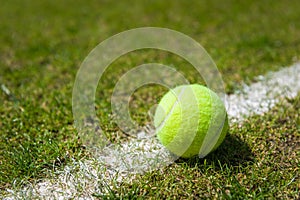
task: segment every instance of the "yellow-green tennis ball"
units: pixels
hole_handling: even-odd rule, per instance
[[[154,121],[157,136],[161,143],[171,152],[181,157],[188,158],[197,155],[203,157],[212,151],[214,151],[223,141],[229,128],[226,110],[224,104],[217,94],[206,87],[196,84],[191,85],[183,85],[171,90],[163,96],[155,112]]]

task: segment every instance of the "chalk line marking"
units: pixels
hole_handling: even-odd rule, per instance
[[[144,139],[136,139],[122,144],[121,149],[113,149],[109,147],[99,159],[95,160],[90,160],[74,161],[72,165],[68,165],[61,171],[57,171],[53,173],[53,177],[45,180],[39,180],[35,183],[29,184],[20,191],[8,190],[11,195],[3,199],[29,198],[50,199],[66,199],[70,198],[81,199],[94,199],[93,194],[95,193],[102,194],[108,192],[110,187],[117,187],[121,181],[131,181],[134,174],[130,176],[130,169],[138,169],[145,170],[148,161],[155,162],[170,156],[161,144],[154,138]],[[300,62],[289,67],[283,69],[277,72],[271,72],[264,76],[257,76],[258,81],[249,86],[244,85],[242,90],[238,91],[234,94],[227,96],[227,111],[231,123],[240,123],[246,118],[254,114],[262,114],[267,112],[279,102],[281,98],[287,97],[290,98],[295,98],[300,89]],[[141,131],[140,135],[143,136],[145,133]]]

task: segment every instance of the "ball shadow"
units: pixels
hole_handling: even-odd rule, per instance
[[[227,165],[228,167],[243,166],[250,165],[254,162],[255,158],[255,157],[247,143],[245,143],[242,139],[235,135],[227,134],[226,138],[225,139],[218,149],[213,152],[212,152],[204,158],[195,157],[188,159],[179,158],[176,162],[183,162],[187,163],[190,167],[193,167],[198,166],[199,167],[205,163],[207,165],[213,164],[214,165],[216,169],[220,168],[220,164],[223,165]]]

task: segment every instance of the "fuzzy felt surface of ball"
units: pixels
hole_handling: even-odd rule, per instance
[[[154,125],[156,129],[156,133],[159,140],[168,150],[179,157],[188,158],[198,155],[201,158],[213,151],[221,144],[224,139],[229,128],[226,110],[223,102],[216,93],[204,86],[196,84],[178,86],[166,93],[162,98],[155,112],[154,119]]]

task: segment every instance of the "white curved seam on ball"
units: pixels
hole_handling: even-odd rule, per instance
[[[206,134],[206,135],[203,141],[199,152],[199,157],[202,158],[209,154],[213,148],[214,148],[217,143],[222,132],[222,130],[225,124],[226,118],[226,114],[225,112],[225,117],[222,123],[218,128],[217,131],[217,135],[213,135],[215,136],[213,137],[212,138],[209,142],[207,140],[209,139],[207,139],[209,134]],[[210,148],[208,149],[203,147],[207,147],[206,146],[202,144],[204,143],[205,144],[210,144]],[[204,151],[205,153],[201,152]],[[208,132],[210,129],[209,127],[209,129]]]
[[[212,128],[214,122],[213,120],[214,116],[215,115],[211,114],[210,119],[209,126],[201,145],[198,156],[201,158],[205,157],[213,148],[217,142],[221,133],[222,129],[221,131],[220,128],[223,128],[226,117],[224,118],[222,126],[219,126],[218,130],[217,135],[212,135],[215,137],[211,137],[209,133],[208,135],[208,132],[213,131]],[[213,95],[210,91],[209,95],[210,94],[211,105],[211,109],[214,109],[213,97],[211,96]],[[208,144],[210,145],[208,149],[207,143]],[[210,140],[209,142],[207,141]]]

